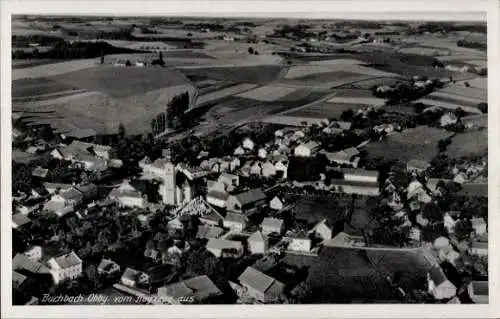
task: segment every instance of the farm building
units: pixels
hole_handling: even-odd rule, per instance
[[[227,210],[232,212],[250,214],[254,212],[266,204],[266,196],[259,187],[256,189],[252,189],[248,191],[241,193],[229,196],[227,202]]]
[[[344,176],[344,180],[349,181],[356,182],[377,183],[379,174],[378,171],[374,171],[362,169],[352,168],[345,168],[341,169],[341,173],[342,172]]]
[[[268,243],[266,238],[264,237],[260,231],[256,231],[247,239],[249,251],[253,254],[264,254],[267,248]]]
[[[270,302],[277,301],[283,297],[284,289],[284,284],[273,278],[251,267],[247,267],[245,271],[242,273],[238,279],[242,286],[246,288],[248,294],[255,299],[265,303]]]
[[[237,241],[227,240],[224,239],[210,238],[206,246],[207,250],[213,253],[215,257],[220,257],[226,254],[230,255],[233,257],[238,257],[242,256],[244,252],[244,248],[241,242]]]

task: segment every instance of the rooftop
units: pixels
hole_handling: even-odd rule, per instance
[[[82,263],[82,261],[73,251],[69,253],[58,257],[53,258],[55,262],[60,268],[64,269],[72,267]]]
[[[267,218],[264,218],[261,225],[264,227],[281,228],[283,224],[283,220],[274,218],[270,218],[266,217]]]
[[[251,267],[247,267],[244,272],[240,275],[239,279],[240,283],[247,285],[260,292],[265,293],[273,285],[279,285],[283,286],[284,284],[267,275]]]
[[[206,249],[227,249],[234,248],[239,249],[242,247],[242,243],[238,241],[224,240],[225,239],[210,238],[207,243],[206,247],[208,248]]]
[[[218,287],[205,275],[192,278],[163,287],[158,289],[158,295],[163,296],[167,296],[175,298],[179,298],[193,296],[195,300],[199,302],[208,298],[209,297],[219,296],[223,294]]]
[[[239,194],[234,195],[239,202],[243,205],[266,199],[266,195],[264,194],[260,188],[256,188]]]
[[[228,212],[224,220],[225,221],[240,223],[245,223],[248,221],[248,217],[246,215],[235,213]]]

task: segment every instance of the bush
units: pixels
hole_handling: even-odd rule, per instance
[[[248,53],[251,54],[253,54],[254,53],[254,49],[251,47],[248,48]]]

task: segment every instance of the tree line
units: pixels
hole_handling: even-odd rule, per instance
[[[158,114],[151,122],[151,126],[153,134],[159,134],[163,132],[168,128],[174,128],[180,126],[182,123],[184,118],[184,114],[189,108],[190,102],[189,93],[185,92],[180,94],[173,97],[171,101],[168,102],[165,112]]]

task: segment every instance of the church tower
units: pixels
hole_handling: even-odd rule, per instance
[[[171,160],[171,154],[170,150],[165,150],[164,155],[167,161],[164,167],[164,181],[162,199],[164,204],[169,205],[175,206],[177,204],[176,195],[176,169],[174,165]]]

